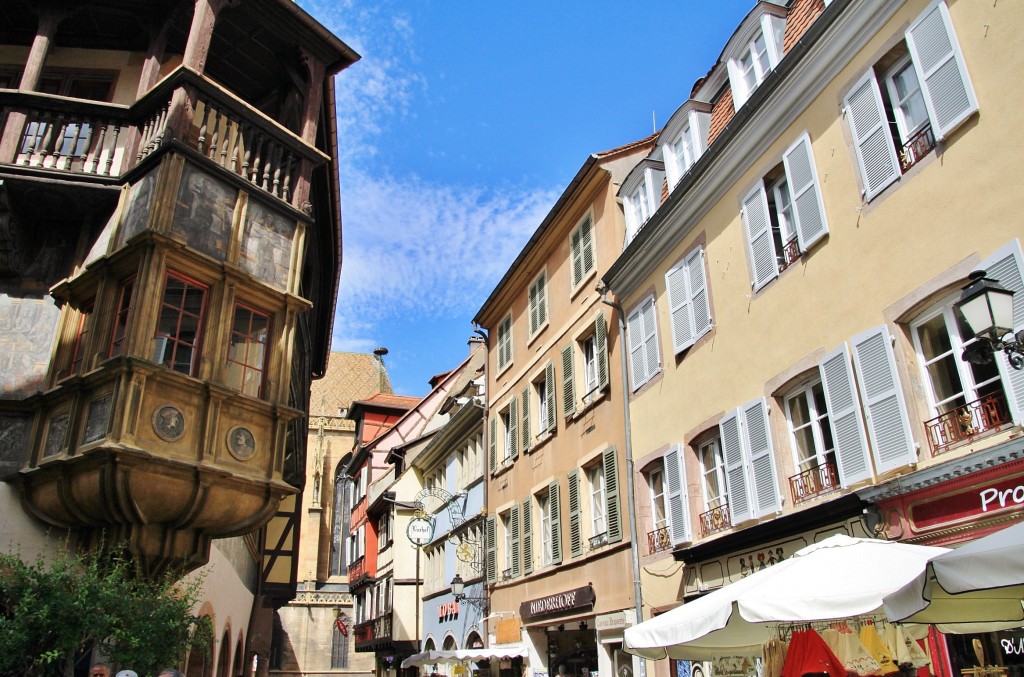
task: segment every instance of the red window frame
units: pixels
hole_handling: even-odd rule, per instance
[[[169,270],[166,274],[154,338],[153,361],[184,374],[194,376],[198,365],[204,328],[203,324],[209,288],[200,282]],[[200,294],[198,310],[193,308],[196,293]],[[172,287],[173,282],[180,286]]]
[[[271,319],[269,315],[242,303],[235,303],[226,358],[227,374],[226,379],[227,385],[253,397],[262,397],[266,375],[267,355],[267,345],[271,330]],[[235,346],[241,346],[241,354],[235,354]],[[260,329],[258,320],[263,321]]]

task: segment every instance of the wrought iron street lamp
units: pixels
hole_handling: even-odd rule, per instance
[[[1003,287],[997,281],[985,277],[985,271],[975,271],[970,274],[970,283],[963,290],[956,307],[977,340],[964,350],[962,359],[973,364],[989,364],[995,352],[1002,351],[1012,367],[1018,371],[1024,367],[1024,329],[1013,335],[1014,318],[1013,307],[1014,292]]]
[[[488,604],[488,600],[487,596],[474,597],[465,595],[464,590],[466,585],[460,575],[457,572],[450,583],[451,591],[456,601],[464,601],[472,605],[483,613],[487,613]]]

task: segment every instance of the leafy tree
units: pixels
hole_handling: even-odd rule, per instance
[[[49,561],[24,562],[15,554],[0,554],[0,675],[46,676],[69,675],[75,659],[94,646],[114,664],[132,668],[141,675],[156,674],[160,668],[180,663],[189,645],[203,651],[213,636],[208,617],[199,618],[191,613],[199,597],[201,580],[181,581],[172,573],[151,580],[137,575],[135,566],[128,558],[102,551],[78,554],[63,549]]]

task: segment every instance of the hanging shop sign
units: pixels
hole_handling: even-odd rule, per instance
[[[536,599],[523,602],[520,607],[520,617],[527,620],[543,616],[579,610],[593,606],[595,599],[595,595],[592,585],[586,586]]]
[[[988,517],[1024,509],[1024,474],[982,483],[960,490],[951,491],[943,495],[931,497],[910,506],[910,516],[915,531],[932,529],[939,526],[982,517]]]
[[[423,546],[429,543],[433,540],[434,530],[434,522],[428,518],[422,517],[417,517],[410,520],[407,529],[407,535],[410,541],[417,546]]]

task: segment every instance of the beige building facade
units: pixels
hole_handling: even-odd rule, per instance
[[[620,191],[631,239],[603,279],[626,312],[632,450],[636,459],[638,532],[649,534],[640,554],[646,618],[763,568],[834,532],[940,544],[973,538],[1023,517],[1019,506],[1004,505],[995,511],[967,502],[948,515],[934,506],[928,522],[907,496],[955,476],[975,475],[959,487],[1012,484],[1021,471],[1024,378],[1000,354],[989,364],[970,364],[960,357],[974,339],[954,308],[971,271],[982,269],[1014,292],[1014,329],[1024,325],[1021,228],[1015,215],[1021,169],[1006,145],[1020,134],[1012,114],[1024,101],[1007,79],[1020,60],[1011,48],[1024,34],[1024,14],[1019,7],[962,0],[891,2],[796,0],[790,3],[755,3],[712,69],[662,131],[650,156],[629,175]],[[648,668],[669,675],[668,660]]]
[[[627,502],[625,429],[617,309],[602,303],[597,280],[621,249],[626,230],[615,194],[616,187],[653,146],[651,138],[588,158],[473,321],[488,332],[487,391],[488,395],[486,527],[488,546],[483,574],[491,611],[502,628],[494,637],[505,644],[517,634],[526,650],[526,658],[503,662],[501,674],[537,673],[564,674],[632,669],[632,659],[621,652],[621,632],[635,608],[631,556],[632,533]]]

